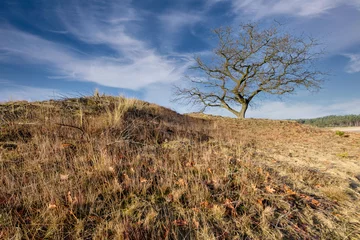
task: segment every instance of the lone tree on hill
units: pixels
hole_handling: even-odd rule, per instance
[[[259,94],[270,94],[281,95],[291,93],[301,87],[311,90],[320,89],[321,78],[324,74],[315,68],[313,63],[322,52],[317,49],[318,44],[316,40],[310,37],[296,36],[279,31],[279,24],[266,29],[261,29],[256,23],[242,24],[235,32],[231,27],[215,29],[214,32],[218,40],[218,45],[214,50],[213,60],[207,63],[199,57],[195,57],[196,65],[190,69],[201,72],[195,76],[187,78],[192,85],[188,88],[175,87],[175,101],[184,100],[188,103],[199,104],[203,106],[202,112],[208,107],[219,107],[227,109],[239,118],[244,118],[250,102]]]

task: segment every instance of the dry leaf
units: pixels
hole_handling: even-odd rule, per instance
[[[320,202],[314,199],[312,199],[311,202],[311,204],[317,207],[320,206]]]
[[[266,192],[270,193],[274,193],[275,191],[275,189],[271,188],[273,187],[267,186],[265,188]]]
[[[337,213],[333,213],[333,215],[337,217],[341,217],[341,214]]]
[[[68,180],[69,175],[67,174],[60,174],[60,180],[64,180],[62,181],[67,180]]]
[[[286,193],[286,194],[291,195],[296,195],[296,192],[290,189],[291,188],[286,185],[284,185],[284,189]]]
[[[173,202],[174,200],[174,198],[173,194],[169,194],[169,196],[168,194],[166,200],[169,202]]]
[[[226,207],[229,214],[229,215],[234,216],[236,216],[237,215],[236,210],[233,205],[232,201],[230,199],[226,199],[224,203],[224,204]]]
[[[190,161],[186,163],[185,166],[188,167],[192,167],[196,164],[192,161]]]
[[[304,197],[306,201],[311,201],[313,199],[309,196],[305,195]]]
[[[270,177],[270,175],[267,171],[265,174],[265,181],[267,181]]]
[[[198,229],[200,225],[200,223],[194,219],[193,220],[193,224],[196,230],[197,229]]]
[[[67,200],[69,204],[72,204],[73,202],[72,195],[71,197],[71,193],[72,192],[68,191],[67,196]]]
[[[317,200],[309,196],[304,194],[300,194],[300,197],[304,199],[304,200],[308,202],[308,204],[313,205],[311,206],[317,207],[321,205],[321,203]]]
[[[295,230],[297,232],[301,233],[302,231],[297,225],[293,225],[293,227]]]
[[[188,224],[187,221],[183,220],[174,220],[173,223],[174,225],[179,226],[184,226]]]
[[[50,203],[48,206],[48,209],[54,209],[58,207],[54,204]]]
[[[141,177],[140,179],[140,183],[144,183],[148,181],[147,179]]]
[[[229,199],[225,199],[224,205],[227,206],[231,206],[232,208],[232,201]]]
[[[186,186],[187,185],[185,180],[181,178],[176,182],[177,185],[182,186]]]
[[[195,207],[191,209],[193,211],[197,213],[200,212],[200,209]]]
[[[64,148],[67,148],[68,147],[72,145],[67,143],[63,143],[60,145]]]
[[[70,149],[74,149],[77,147],[73,144],[69,143],[63,143],[62,142],[61,147],[65,149],[70,148]]]
[[[129,176],[125,173],[123,175],[124,181],[130,181],[130,180]]]
[[[206,208],[209,209],[213,208],[213,204],[212,204],[207,201],[204,201],[200,203],[200,205],[202,208]]]

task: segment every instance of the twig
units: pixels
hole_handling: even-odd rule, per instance
[[[83,136],[85,136],[88,141],[90,141],[90,138],[83,128],[71,125],[58,123],[55,123],[55,124],[60,126],[73,128],[78,130],[82,132]]]
[[[57,125],[67,127],[74,128],[80,130],[83,134],[87,134],[86,133],[82,128],[75,126],[66,124],[56,123],[55,124]]]

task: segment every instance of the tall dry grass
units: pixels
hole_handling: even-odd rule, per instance
[[[338,150],[349,152],[348,157],[357,153],[343,147],[360,138],[339,139],[336,135],[313,128],[304,127],[292,122],[260,120],[237,120],[224,118],[196,116],[184,116],[164,108],[134,99],[98,96],[33,103],[15,102],[1,105],[0,162],[0,239],[347,239],[359,238],[358,190],[348,187],[340,171],[334,173],[316,170],[317,162],[295,163],[303,155],[307,158],[314,158],[313,151],[320,153],[330,146],[334,148],[334,159]],[[355,175],[351,175],[352,181],[356,181]],[[297,148],[291,145],[305,147]]]

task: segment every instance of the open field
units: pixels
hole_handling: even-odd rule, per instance
[[[281,121],[258,119],[234,119],[198,114],[181,115],[166,108],[132,99],[105,97],[88,97],[58,101],[4,103],[0,107],[0,239],[245,239],[360,239],[360,134],[350,132],[343,136],[336,135],[333,131],[304,125],[291,121]]]
[[[331,130],[338,131],[351,132],[355,132],[360,133],[360,127],[333,127],[335,128],[331,128]]]

